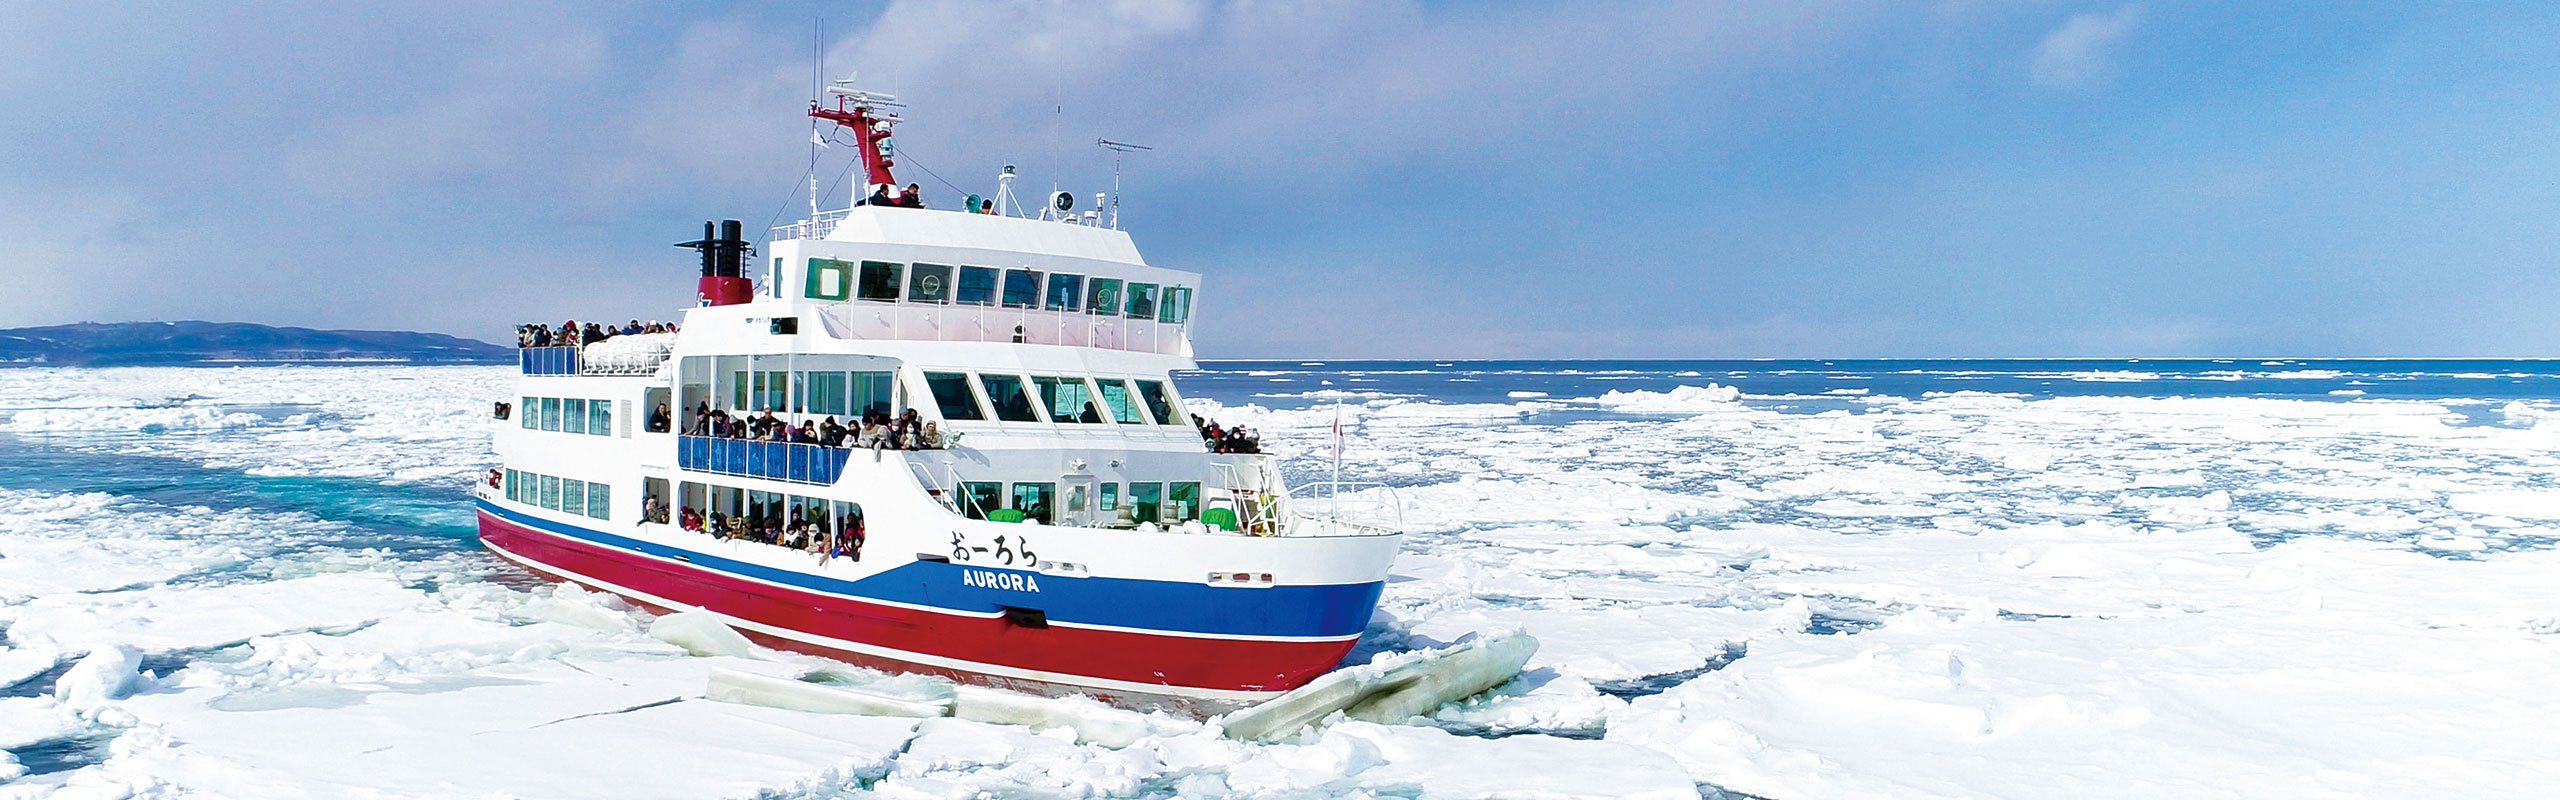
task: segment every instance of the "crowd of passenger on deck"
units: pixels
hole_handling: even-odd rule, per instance
[[[1202,434],[1205,442],[1212,452],[1224,454],[1259,454],[1259,436],[1240,424],[1226,429],[1212,419],[1207,419],[1195,414],[1191,417]]]
[[[550,326],[536,323],[521,325],[517,327],[520,348],[562,346],[576,346],[595,343],[620,335],[674,333],[678,331],[676,324],[653,321],[645,323],[635,319],[619,326],[608,323],[580,323],[574,320],[564,321],[560,326]]]
[[[834,520],[824,505],[813,505],[805,510],[800,504],[778,501],[770,503],[750,503],[745,514],[705,513],[688,505],[676,511],[675,520],[683,530],[705,533],[726,541],[745,541],[774,545],[818,554],[821,565],[833,558],[847,558],[858,561],[867,536],[858,506],[849,506],[855,511]],[[669,521],[666,503],[653,495],[644,501],[644,518],[650,522],[663,524]]]
[[[704,402],[697,405],[685,435],[880,450],[923,450],[947,448],[949,442],[936,423],[922,420],[916,409],[906,409],[893,416],[881,410],[868,411],[850,425],[841,423],[832,414],[821,420],[803,420],[797,427],[777,417],[769,407],[754,415],[733,416]],[[651,430],[659,430],[664,412],[663,407],[650,418]]]

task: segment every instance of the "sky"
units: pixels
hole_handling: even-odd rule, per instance
[[[99,3],[0,0],[0,327],[95,321],[201,319],[339,328],[428,330],[499,341],[521,320],[673,318],[693,297],[692,239],[705,219],[742,218],[751,230],[805,216],[814,27],[824,20],[825,73],[902,95],[900,176],[946,207],[1016,163],[1029,190],[1107,191],[1114,166],[1096,137],[1153,145],[1125,164],[1123,222],[1150,263],[1205,274],[1193,338],[1203,358],[1622,358],[2560,356],[2560,5],[2547,3],[1899,2],[1425,2],[515,3]],[[836,148],[815,169],[831,181],[852,156]]]

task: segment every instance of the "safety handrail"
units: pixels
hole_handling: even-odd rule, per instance
[[[1404,505],[1394,487],[1383,483],[1362,481],[1313,481],[1292,486],[1288,492],[1295,515],[1300,521],[1324,525],[1328,532],[1338,527],[1346,526],[1373,534],[1402,532],[1405,527],[1402,512]],[[1345,516],[1346,503],[1353,508],[1374,509],[1384,504],[1393,521],[1385,525],[1354,520]],[[1346,493],[1367,492],[1376,491],[1384,497],[1357,498],[1346,497]]]

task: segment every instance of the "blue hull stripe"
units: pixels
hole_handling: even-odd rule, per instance
[[[1210,635],[1328,637],[1356,635],[1364,630],[1384,589],[1384,582],[1257,588],[1222,588],[1196,583],[1101,577],[1069,577],[1029,571],[917,560],[855,582],[785,570],[537,518],[477,499],[480,511],[544,532],[657,557],[686,559],[692,566],[816,592],[974,614],[997,613],[1005,606],[1038,609],[1055,622]],[[1016,585],[1011,574],[1037,584],[1037,593],[1001,587]],[[966,573],[996,574],[998,581],[968,580]]]

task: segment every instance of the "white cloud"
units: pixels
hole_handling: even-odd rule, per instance
[[[2112,78],[2116,70],[2114,58],[2119,45],[2141,21],[2143,10],[2139,4],[2131,4],[2107,14],[2083,14],[2074,16],[2044,38],[2036,47],[2028,75],[2031,83],[2053,89],[2081,89],[2103,83]]]

